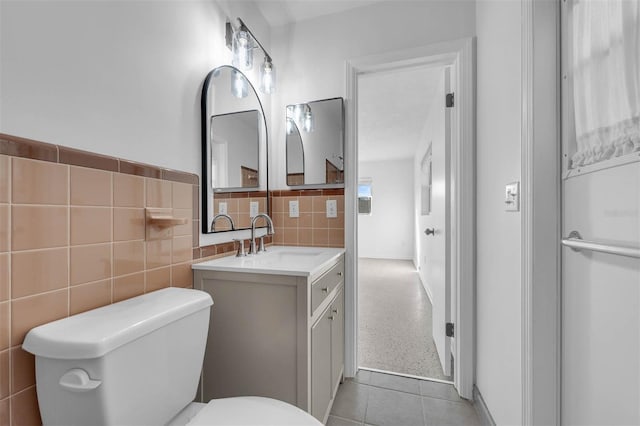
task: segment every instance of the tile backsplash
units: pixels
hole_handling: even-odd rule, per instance
[[[292,190],[270,191],[272,217],[276,231],[272,241],[276,245],[331,247],[344,247],[344,189],[319,189],[315,190]],[[328,218],[326,214],[326,200],[335,200],[337,205],[337,218]],[[298,201],[299,211],[299,217],[289,217],[289,201]]]
[[[197,215],[197,176],[122,160],[122,173],[118,159],[21,139],[0,135],[0,425],[39,425],[40,421],[35,386],[34,357],[20,348],[24,337],[32,327],[168,286],[192,287],[191,265],[194,248],[198,246]],[[145,231],[145,208],[166,208],[176,217],[187,219],[187,223],[162,232],[161,238],[147,239]]]

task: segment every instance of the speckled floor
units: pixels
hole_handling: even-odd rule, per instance
[[[359,296],[358,341],[358,366],[362,367],[443,380],[452,380],[451,377],[444,376],[432,337],[432,322],[431,305],[412,261],[361,258],[358,263],[359,273],[358,292]]]

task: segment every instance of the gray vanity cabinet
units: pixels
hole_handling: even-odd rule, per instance
[[[335,393],[337,390],[337,384],[341,381],[344,370],[344,300],[343,289],[340,290],[334,302],[331,307],[331,346],[332,350],[331,359],[331,382],[334,387],[332,397],[335,397]]]
[[[237,272],[194,269],[194,288],[208,292],[213,298],[208,336],[199,395],[203,403],[215,398],[252,395],[269,397],[288,402],[312,414],[321,421],[326,421],[338,384],[342,378],[344,361],[344,254],[317,268],[311,275],[293,275],[289,272],[277,273]]]
[[[327,306],[312,327],[312,346],[311,351],[312,373],[312,397],[311,414],[321,421],[325,421],[330,407],[342,377],[344,362],[344,316],[343,312],[344,302],[342,285],[341,284],[331,304]]]
[[[332,398],[332,392],[331,357],[332,353],[331,338],[331,324],[329,311],[330,307],[326,308],[318,320],[312,327],[311,332],[312,336],[311,345],[312,387],[312,393],[311,414],[319,420],[323,421],[326,410]]]

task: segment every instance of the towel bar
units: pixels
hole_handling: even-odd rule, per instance
[[[597,251],[612,254],[636,258],[640,258],[640,247],[612,245],[610,244],[599,242],[584,240],[577,231],[571,231],[568,237],[562,240],[562,245],[569,247],[575,251],[586,250]]]

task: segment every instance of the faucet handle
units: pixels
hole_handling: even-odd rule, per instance
[[[258,252],[266,252],[266,249],[264,245],[264,237],[265,237],[264,235],[260,237],[260,242]]]
[[[232,241],[240,243],[239,244],[237,250],[236,257],[241,257],[246,256],[244,245],[245,241],[244,239],[235,239]]]

